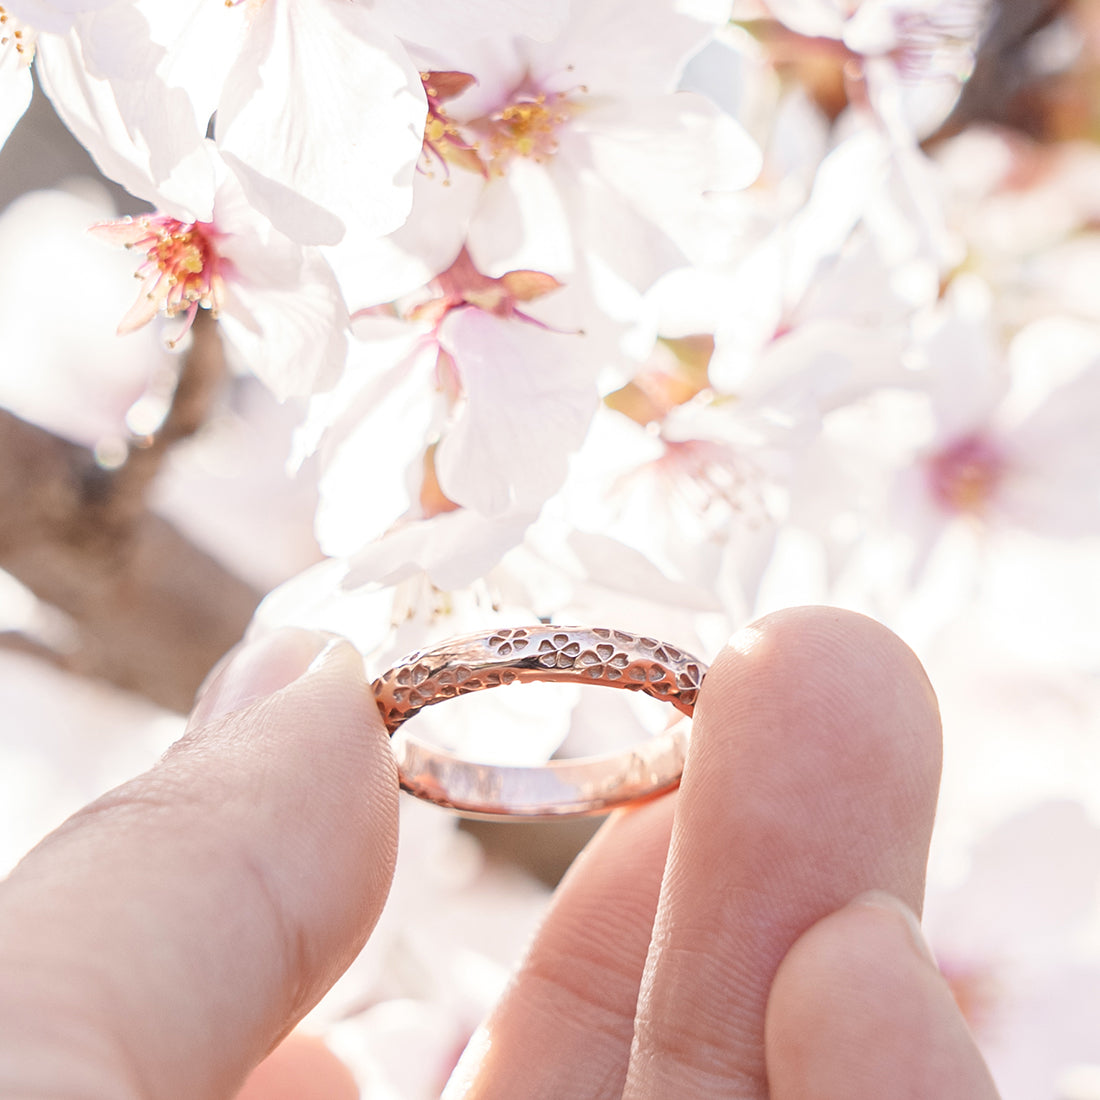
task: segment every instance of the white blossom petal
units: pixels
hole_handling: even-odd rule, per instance
[[[204,137],[212,116],[217,109],[228,74],[244,46],[251,24],[251,4],[227,4],[222,0],[189,0],[185,2],[165,4],[159,0],[137,0],[136,8],[147,21],[149,42],[161,48],[161,55],[157,67],[157,81],[149,86],[148,93],[152,98],[163,97],[175,101],[182,97],[188,101],[193,112],[196,127]]]
[[[486,186],[468,229],[467,247],[478,269],[495,277],[516,269],[537,270],[562,277],[572,274],[577,266],[575,230],[550,166],[518,158],[503,176],[491,179]]]
[[[521,36],[543,41],[558,33],[565,23],[569,10],[568,0],[465,0],[462,4],[433,2],[429,0],[376,0],[373,6],[380,19],[397,37],[428,49],[449,49],[477,39]]]
[[[42,85],[64,122],[92,156],[103,173],[134,194],[183,219],[209,220],[212,215],[214,175],[191,102],[182,92],[160,96],[154,93],[159,86],[151,64],[143,79],[109,78],[92,74],[84,52],[84,43],[75,29],[62,37],[43,36],[39,43],[37,70]]]
[[[289,284],[273,279],[265,281],[261,269],[253,277],[234,282],[220,323],[233,352],[239,357],[239,365],[254,372],[281,400],[291,396],[305,395],[334,384],[346,356],[347,313],[330,268],[320,255],[308,250],[303,254],[295,281]]]
[[[6,0],[4,7],[19,20],[41,32],[64,33],[72,26],[74,20],[80,15],[117,4],[119,0]]]
[[[0,47],[0,149],[27,109],[33,94],[33,81],[29,67],[21,54],[9,47]]]
[[[1068,537],[1100,533],[1100,447],[1097,443],[1096,426],[1100,419],[1100,362],[1094,362],[1076,380],[1052,390],[1045,402],[1013,431],[1008,441],[1013,453],[997,509],[1015,522],[1049,536]]]
[[[216,138],[225,158],[239,174],[252,202],[287,234],[305,243],[335,244],[349,224],[365,234],[381,235],[396,229],[407,217],[412,198],[413,171],[421,150],[426,101],[420,77],[398,41],[378,26],[370,12],[360,5],[319,0],[298,0],[294,3],[267,3],[256,15],[242,53],[229,76],[217,115]]]
[[[345,583],[348,588],[373,582],[392,585],[424,571],[435,586],[444,591],[460,589],[483,577],[508,550],[519,543],[534,517],[533,513],[517,512],[489,518],[465,508],[396,527],[353,557]]]
[[[701,21],[668,0],[588,0],[571,4],[570,17],[560,36],[550,43],[532,43],[527,49],[529,75],[547,90],[567,92],[582,86],[594,97],[614,96],[647,98],[674,90],[686,60],[701,48],[714,33],[715,24]]]
[[[441,332],[441,342],[455,359],[464,387],[464,403],[440,444],[436,462],[441,488],[451,500],[486,515],[500,515],[515,508],[535,510],[560,486],[566,475],[569,454],[581,444],[597,403],[594,369],[586,360],[583,337],[550,332],[528,322],[501,319],[478,309],[463,309],[449,315]]]
[[[373,539],[381,537],[414,504],[423,474],[424,453],[434,415],[434,348],[426,346],[418,352],[403,341],[396,348],[402,360],[380,374],[377,363],[388,351],[376,340],[367,345],[352,341],[353,355],[358,359],[357,372],[349,372],[340,398],[349,427],[335,440],[332,432],[322,442],[324,469],[319,485],[321,500],[314,524],[319,544],[328,555],[341,556],[353,555]]]
[[[761,154],[757,145],[735,121],[703,97],[689,92],[674,95],[632,100],[587,112],[578,120],[588,140],[592,166],[624,202],[665,232],[683,251],[698,254],[714,231],[714,217],[704,206],[703,199],[708,193],[737,191],[751,184],[761,169]]]
[[[408,221],[392,234],[379,238],[369,236],[353,225],[340,243],[325,250],[352,311],[395,300],[420,288],[453,263],[466,240],[468,223],[483,186],[481,177],[465,171],[454,170],[449,179],[441,180],[417,171],[413,186],[414,201]]]
[[[223,334],[240,365],[258,375],[280,400],[327,388],[335,383],[346,357],[349,316],[333,272],[317,248],[303,247],[283,236],[249,206],[238,181],[227,173],[219,188],[214,206],[214,221],[218,232],[225,235],[218,243],[219,254],[232,266],[226,278],[227,301],[220,318]]]

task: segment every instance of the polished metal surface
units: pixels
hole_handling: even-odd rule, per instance
[[[690,718],[707,668],[702,661],[662,641],[614,629],[539,624],[459,637],[407,657],[372,683],[384,722],[392,735],[423,708],[468,693],[508,684],[541,681],[578,683],[638,691],[667,702]],[[474,817],[540,819],[601,812],[653,796],[678,785],[686,749],[688,723],[684,722],[626,752],[578,760],[552,761],[536,767],[510,767],[470,762],[422,742],[408,731],[396,743],[402,785],[414,795]]]

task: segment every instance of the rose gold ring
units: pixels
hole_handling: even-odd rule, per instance
[[[707,666],[698,659],[656,639],[605,628],[567,627],[543,624],[460,637],[410,655],[372,683],[382,717],[391,735],[426,706],[465,694],[507,684],[546,681],[601,685],[639,691],[669,703],[690,719]],[[679,785],[691,723],[682,721],[625,752],[548,762],[538,766],[509,766],[475,763],[428,744],[406,729],[395,743],[402,788],[418,797],[472,817],[544,819],[599,813],[658,795]]]

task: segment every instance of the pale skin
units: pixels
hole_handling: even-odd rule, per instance
[[[949,992],[915,931],[939,778],[941,733],[934,695],[914,655],[893,635],[868,619],[829,609],[796,609],[768,617],[737,635],[715,662],[702,690],[680,793],[612,817],[560,886],[542,930],[500,1005],[471,1045],[446,1095],[481,1100],[713,1100],[996,1100],[995,1088]],[[187,734],[155,768],[82,810],[32,851],[0,888],[0,1096],[54,1100],[213,1098],[350,1100],[357,1092],[348,1074],[314,1041],[284,1038],[360,950],[385,903],[396,851],[398,787],[392,754],[354,651],[299,630],[243,651],[216,675],[194,711]]]

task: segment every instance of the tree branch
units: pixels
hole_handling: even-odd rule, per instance
[[[111,681],[179,712],[189,710],[195,691],[210,667],[242,635],[261,594],[191,543],[173,525],[148,510],[145,495],[169,446],[196,431],[208,416],[224,374],[216,331],[210,323],[196,324],[194,348],[185,360],[172,404],[161,428],[150,440],[136,441],[125,463],[115,471],[101,468],[92,451],[0,410],[0,565],[39,597],[71,616],[80,636],[76,653],[59,655],[64,666]]]

